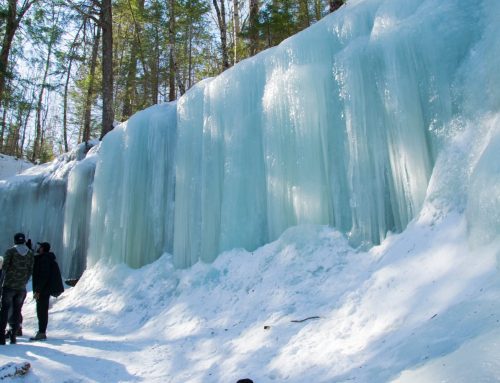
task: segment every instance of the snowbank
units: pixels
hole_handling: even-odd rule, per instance
[[[121,265],[112,266],[102,262],[87,270],[76,287],[69,289],[51,306],[48,342],[29,343],[22,337],[17,346],[3,346],[0,361],[29,361],[33,367],[25,382],[187,382],[232,383],[247,376],[257,382],[402,382],[450,382],[495,381],[500,373],[498,358],[500,288],[493,249],[482,249],[480,254],[468,250],[464,215],[453,213],[443,215],[431,205],[426,205],[421,215],[401,234],[393,235],[368,252],[355,252],[339,232],[323,226],[302,226],[289,229],[276,241],[253,252],[234,250],[223,254],[212,264],[198,263],[188,270],[174,270],[168,253],[154,263],[137,270]],[[34,303],[28,300],[25,317],[25,334],[36,327]]]
[[[0,180],[6,179],[15,175],[21,173],[25,170],[33,166],[30,162],[13,157],[2,154],[0,154]]]

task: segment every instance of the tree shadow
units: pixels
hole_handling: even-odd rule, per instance
[[[141,382],[143,378],[132,375],[128,372],[126,366],[113,360],[98,356],[91,357],[75,353],[77,348],[68,353],[68,348],[64,348],[64,343],[73,346],[79,346],[83,354],[86,348],[100,349],[104,351],[110,350],[133,351],[129,344],[115,342],[114,346],[110,347],[111,342],[81,341],[74,339],[51,339],[47,341],[30,342],[18,337],[18,344],[14,346],[4,346],[2,350],[3,354],[12,358],[20,358],[31,363],[30,382],[47,382],[43,372],[50,363],[50,371],[51,381],[55,382],[53,376],[61,376],[59,382],[82,381],[111,382]]]

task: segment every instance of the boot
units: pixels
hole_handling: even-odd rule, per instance
[[[10,343],[11,344],[16,344],[17,342],[16,335],[14,331],[10,331],[9,335]]]
[[[46,334],[41,332],[37,332],[35,336],[30,338],[30,341],[35,341],[46,340],[47,338]]]
[[[22,329],[22,325],[20,325],[17,330],[16,336],[22,336],[23,334]],[[12,331],[15,326],[14,324],[9,323],[10,329],[7,331]]]
[[[6,340],[5,333],[0,332],[0,345],[4,345],[6,344]]]

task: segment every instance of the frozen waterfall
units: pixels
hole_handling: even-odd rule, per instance
[[[55,197],[32,200],[8,182],[0,187],[8,193],[0,204],[24,205],[24,197],[39,217],[45,209],[60,209],[66,200],[64,217],[53,217],[64,225],[64,247],[78,253],[87,253],[90,264],[104,258],[138,267],[156,259],[164,252],[172,253],[175,266],[184,268],[200,260],[210,262],[223,251],[240,246],[252,250],[276,238],[288,227],[304,224],[332,225],[347,235],[352,246],[370,246],[383,240],[389,231],[401,231],[418,212],[426,198],[443,199],[467,214],[471,236],[490,242],[500,234],[499,176],[498,159],[498,140],[500,105],[500,42],[500,3],[496,0],[465,2],[454,0],[350,0],[346,6],[283,43],[237,65],[217,77],[200,82],[175,103],[154,106],[137,114],[105,137],[99,149],[95,172],[87,171],[82,176],[87,182],[70,181],[69,196],[63,186]],[[468,142],[471,155],[456,159],[455,171],[434,182],[437,164],[452,143],[458,145],[456,136],[481,131],[481,138]],[[8,209],[8,221],[25,222],[23,209]],[[32,223],[44,228],[50,224],[41,219]],[[17,226],[5,222],[10,234]],[[87,187],[93,177],[93,190]]]

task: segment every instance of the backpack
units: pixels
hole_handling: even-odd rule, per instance
[[[60,269],[56,260],[51,258],[50,265],[50,271],[49,292],[51,296],[56,297],[60,296],[64,292],[64,288],[62,279]]]

